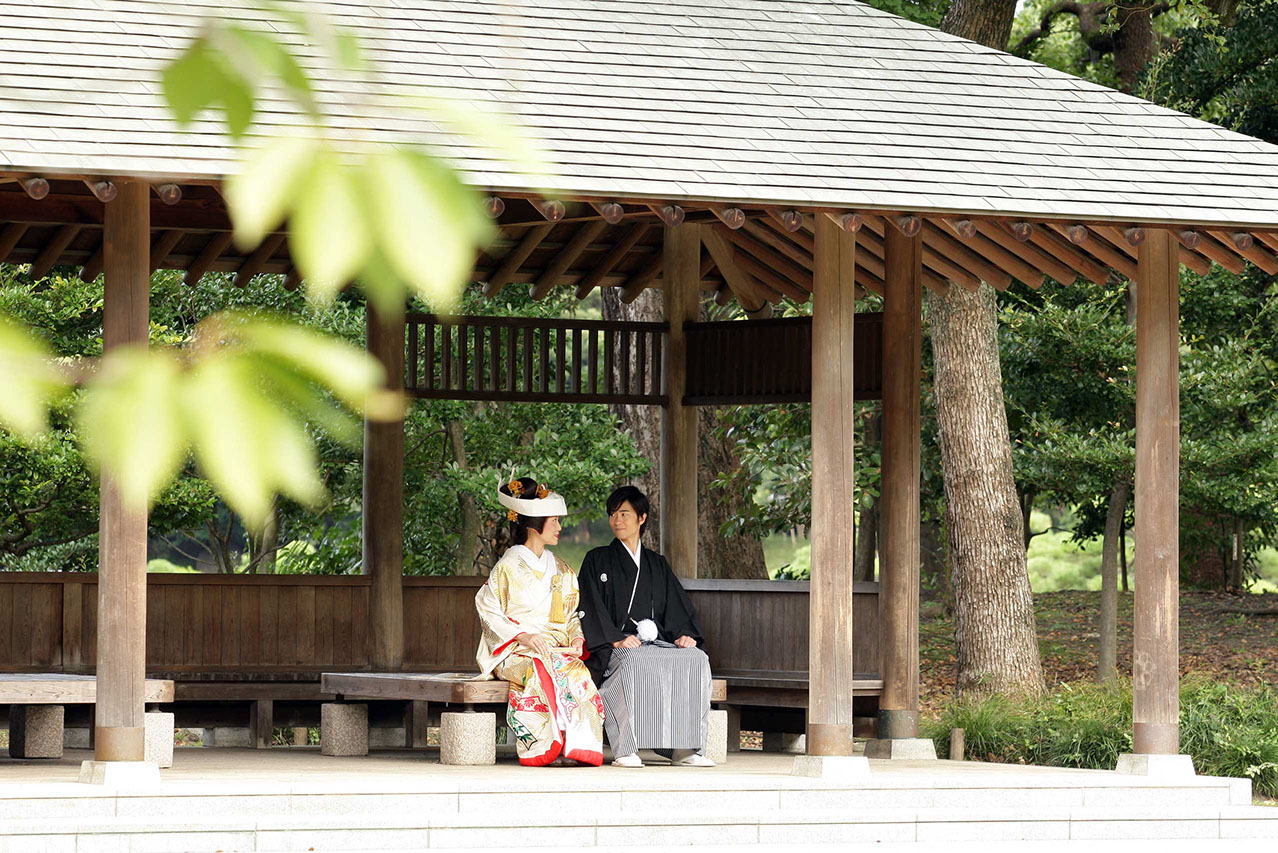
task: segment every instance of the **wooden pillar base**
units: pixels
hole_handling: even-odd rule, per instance
[[[1139,754],[1166,755],[1173,755],[1179,753],[1179,724],[1166,724],[1142,722],[1134,722],[1133,727],[1133,752]]]
[[[878,712],[876,730],[878,739],[909,739],[918,737],[918,712],[914,710],[894,710],[882,709]]]
[[[808,723],[807,727],[806,736],[807,754],[811,756],[828,756],[833,757],[853,755],[854,746],[853,725]]]
[[[100,762],[142,762],[145,757],[145,727],[114,727],[96,726],[94,730],[95,759]]]

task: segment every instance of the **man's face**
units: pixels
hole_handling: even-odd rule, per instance
[[[628,500],[624,502],[609,516],[609,523],[616,537],[624,541],[638,538],[642,524],[646,521],[646,515],[638,515]]]

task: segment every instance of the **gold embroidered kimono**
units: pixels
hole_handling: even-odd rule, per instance
[[[531,766],[548,765],[560,756],[596,767],[602,763],[602,728],[603,706],[584,661],[571,654],[571,642],[583,636],[578,612],[579,594],[576,576],[570,567],[546,549],[540,558],[523,545],[511,547],[493,569],[488,580],[476,595],[476,606],[483,630],[476,658],[483,677],[494,675],[511,683],[506,720],[516,737],[519,762]],[[515,639],[520,633],[541,634],[553,648],[549,660],[535,654]]]

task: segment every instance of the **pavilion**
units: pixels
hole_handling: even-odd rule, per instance
[[[845,487],[853,464],[853,398],[881,394],[883,405],[880,739],[917,737],[921,290],[1104,281],[1117,272],[1137,283],[1135,753],[1151,756],[1178,754],[1178,289],[1180,268],[1278,271],[1278,148],[847,0],[530,0],[515,7],[495,1],[369,0],[329,4],[336,20],[360,35],[390,94],[435,86],[465,100],[506,106],[546,140],[559,168],[549,188],[538,188],[493,152],[454,136],[422,116],[386,113],[324,76],[319,95],[337,130],[381,141],[420,140],[447,155],[489,202],[501,235],[478,259],[475,275],[491,296],[506,288],[620,288],[625,299],[659,287],[666,311],[660,328],[545,326],[411,315],[405,328],[370,319],[369,347],[413,394],[458,398],[629,401],[663,405],[661,549],[691,576],[696,568],[696,405],[812,399],[812,570],[805,772],[822,773],[853,761],[852,505]],[[235,272],[237,285],[271,272],[298,286],[283,232],[245,254],[233,248],[219,184],[236,165],[233,149],[212,120],[182,131],[169,119],[158,93],[158,71],[223,3],[99,0],[90,8],[60,0],[35,0],[5,7],[6,49],[0,57],[0,258],[42,275],[59,265],[77,266],[87,282],[104,274],[105,348],[148,340],[148,278],[157,268],[183,269],[189,283],[210,271]],[[124,511],[110,482],[102,483],[101,551],[97,655],[96,758],[101,761],[142,760],[146,634],[146,516]],[[365,454],[365,572],[371,575],[371,666],[395,671],[404,661],[402,550],[402,424],[367,426]],[[753,320],[697,325],[698,299],[711,296],[723,304],[735,299]],[[813,303],[810,324],[765,319],[781,298]],[[638,366],[621,387],[595,373],[598,353]],[[279,102],[257,117],[261,131],[286,130],[295,119]],[[868,290],[884,297],[882,315],[855,321],[855,299]],[[749,350],[773,355],[743,362],[720,357]]]

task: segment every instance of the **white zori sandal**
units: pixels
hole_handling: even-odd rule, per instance
[[[616,767],[631,768],[639,768],[644,766],[643,762],[636,752],[631,754],[614,758],[611,764]]]
[[[715,762],[704,756],[694,752],[671,763],[678,766],[699,767],[716,767]]]

